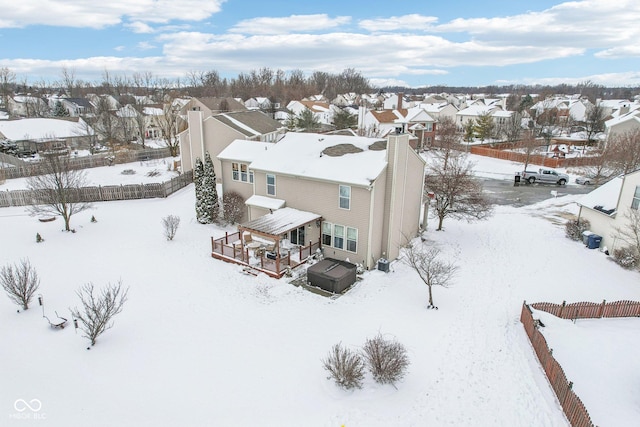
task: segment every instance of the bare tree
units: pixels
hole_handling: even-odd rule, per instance
[[[104,288],[99,291],[95,289],[93,283],[87,283],[75,292],[80,299],[81,307],[79,308],[75,307],[70,309],[72,316],[80,322],[80,327],[83,332],[85,337],[91,340],[91,346],[95,345],[97,339],[100,335],[113,326],[113,317],[121,312],[128,295],[128,289],[123,289],[121,281],[114,285],[110,283]]]
[[[437,286],[448,287],[452,279],[458,268],[455,264],[440,259],[440,249],[433,247],[426,249],[418,243],[414,243],[405,247],[402,261],[416,271],[423,282],[427,285],[428,289],[429,301],[428,308],[438,308],[434,305],[432,287]]]
[[[526,131],[519,145],[524,151],[525,157],[524,166],[523,170],[527,170],[530,160],[531,156],[536,148],[539,146],[539,142],[535,137],[532,131]]]
[[[369,365],[369,369],[373,376],[375,381],[382,384],[391,384],[395,386],[395,383],[404,377],[409,364],[406,348],[400,343],[394,340],[387,340],[379,333],[375,338],[367,340],[363,348],[363,354]]]
[[[610,150],[610,166],[618,173],[626,174],[632,172],[640,167],[640,130],[637,130],[629,131],[622,133],[616,133],[610,136],[607,142],[608,150]]]
[[[502,127],[501,132],[504,137],[508,142],[513,143],[519,140],[523,133],[522,120],[522,113],[514,112]]]
[[[115,146],[118,141],[119,127],[118,118],[113,114],[108,96],[98,96],[95,108],[95,118],[91,123],[94,130],[102,141],[105,141],[107,145],[111,150],[113,155],[115,153]]]
[[[8,99],[11,93],[12,93],[12,89],[15,84],[16,76],[13,71],[6,67],[0,67],[0,99],[2,102],[2,106],[8,111],[9,106],[8,103]]]
[[[615,237],[627,244],[632,249],[636,256],[640,255],[640,210],[637,208],[628,208],[624,215],[624,225],[615,228]]]
[[[177,136],[178,131],[179,109],[174,103],[170,100],[163,105],[163,114],[156,117],[165,145],[169,148],[171,156],[175,157],[178,155],[179,143]]]
[[[180,217],[173,215],[168,215],[162,219],[163,228],[164,234],[167,240],[172,241],[178,229],[180,222]]]
[[[86,185],[87,181],[85,171],[72,168],[68,157],[55,154],[48,154],[40,164],[42,174],[27,178],[27,187],[34,192],[33,204],[27,208],[32,214],[43,214],[60,216],[64,219],[65,231],[71,231],[70,224],[71,217],[75,214],[88,209],[92,206],[91,203],[79,201],[78,190]]]
[[[364,364],[361,355],[344,347],[340,343],[333,346],[328,356],[322,360],[323,366],[329,373],[328,379],[332,379],[341,387],[345,389],[361,388],[364,377]]]
[[[62,84],[65,88],[68,96],[73,97],[77,95],[75,89],[77,85],[75,74],[75,69],[70,69],[65,66],[61,69]]]
[[[444,150],[436,153],[427,161],[425,180],[425,191],[433,193],[434,197],[435,213],[439,219],[437,231],[441,231],[444,219],[448,217],[463,219],[469,221],[485,219],[491,215],[492,207],[488,199],[484,194],[482,185],[473,175],[473,164],[469,162],[464,154],[448,150]]]
[[[39,287],[40,281],[36,271],[31,265],[28,259],[24,259],[14,266],[10,265],[4,266],[0,271],[0,283],[2,287],[6,292],[9,298],[15,303],[22,306],[23,310],[27,310],[30,302],[33,296]]]
[[[586,111],[584,121],[581,123],[584,127],[586,135],[587,143],[593,143],[597,134],[604,132],[607,113],[606,109],[601,105],[591,105],[589,104]]]

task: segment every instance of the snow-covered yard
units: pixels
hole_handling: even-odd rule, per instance
[[[88,281],[100,286],[120,280],[130,288],[129,299],[111,330],[100,336],[95,347],[87,351],[88,341],[73,329],[51,330],[36,300],[28,311],[19,313],[6,297],[0,295],[0,401],[2,425],[129,426],[151,425],[372,426],[562,426],[568,425],[539,365],[519,320],[522,302],[639,299],[638,273],[623,270],[600,253],[564,238],[563,215],[577,212],[576,196],[558,197],[528,208],[498,207],[491,220],[470,224],[446,219],[444,232],[427,231],[427,245],[436,245],[460,267],[451,287],[433,289],[437,310],[427,310],[427,290],[415,273],[398,261],[391,264],[391,272],[369,271],[351,291],[336,299],[325,298],[279,280],[244,275],[240,267],[211,259],[210,237],[224,234],[221,227],[198,224],[195,217],[193,185],[165,199],[101,203],[71,219],[77,233],[63,233],[60,220],[42,224],[19,208],[0,208],[1,239],[0,258],[4,265],[28,257],[40,275],[45,314],[70,317],[68,308],[79,304],[74,291]],[[329,381],[320,361],[338,341],[355,350],[378,333],[396,338],[408,348],[411,363],[407,377],[397,387],[377,385],[369,376],[361,390],[345,392]],[[592,370],[602,368],[602,375],[618,375],[613,362],[574,372],[564,367],[580,397],[585,390],[611,394],[630,414],[637,413],[637,386],[620,380],[615,390],[603,390],[604,382],[593,381]],[[182,217],[175,241],[165,241],[159,220],[170,213]],[[621,420],[590,406],[583,398],[597,425],[632,425],[637,418]],[[16,410],[17,400],[41,402],[40,411]],[[567,333],[556,342],[570,344],[582,335]],[[514,164],[506,164],[504,174],[515,172]],[[499,166],[487,166],[487,172],[499,173]],[[36,244],[35,235],[39,232],[46,242]],[[559,358],[562,344],[553,343]]]

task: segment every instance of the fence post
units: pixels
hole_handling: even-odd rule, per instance
[[[598,315],[599,318],[602,318],[603,316],[606,303],[606,300],[603,299],[603,301],[600,307]]]
[[[564,311],[564,309],[566,305],[566,301],[563,301],[560,309],[559,316],[557,317],[562,318],[564,317],[562,316]]]

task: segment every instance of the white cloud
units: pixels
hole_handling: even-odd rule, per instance
[[[121,46],[117,46],[113,49],[117,51],[121,51],[125,50],[125,46],[119,45]]]
[[[142,34],[146,34],[153,33],[155,30],[149,25],[145,23],[139,21],[136,21],[126,24],[125,23],[125,27],[129,28],[132,32]]]
[[[137,44],[138,49],[145,50],[153,49],[157,47],[155,46],[150,43],[146,41],[142,41]]]
[[[615,47],[598,52],[594,54],[595,57],[605,59],[629,58],[630,57],[640,57],[640,46],[636,45],[630,45],[626,46]]]
[[[331,19],[327,14],[315,14],[313,15],[293,15],[286,17],[261,17],[241,21],[232,28],[230,32],[237,33],[261,35],[278,34],[284,34],[296,32],[312,32],[335,28],[349,23],[352,18],[345,16],[339,16]]]
[[[103,28],[129,20],[141,22],[164,23],[177,20],[190,21],[201,21],[220,11],[220,6],[225,0],[114,0],[98,2],[82,0],[20,0],[2,8],[2,18],[0,18],[0,28],[17,28],[32,25],[44,25],[74,27]]]
[[[574,77],[557,77],[539,78],[531,77],[514,80],[497,80],[495,84],[504,85],[520,84],[529,85],[545,85],[576,84],[587,81],[604,86],[619,87],[636,87],[640,86],[640,71],[629,71],[631,72],[610,73],[606,73]]]
[[[408,15],[386,18],[360,20],[358,26],[369,31],[374,31],[378,32],[382,31],[413,30],[421,30],[425,31],[430,29],[431,25],[437,22],[439,18],[415,14],[408,14]]]

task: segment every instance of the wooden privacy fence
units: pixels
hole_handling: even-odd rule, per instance
[[[171,157],[169,148],[161,148],[159,149],[129,150],[121,150],[116,152],[115,156],[110,153],[102,153],[83,157],[69,158],[70,169],[85,169],[104,166],[108,166],[112,164],[131,163],[131,162],[155,160]],[[18,160],[17,162],[9,162],[0,158],[5,163],[14,164],[14,166],[0,169],[0,178],[11,179],[34,176],[41,173],[39,162],[26,162]]]
[[[585,157],[559,158],[554,158],[541,155],[530,155],[529,158],[528,163],[552,168],[578,166],[585,166],[593,164],[595,158]],[[471,154],[475,154],[483,156],[496,158],[521,163],[525,163],[526,159],[526,154],[513,151],[509,151],[479,146],[472,146],[470,150]]]
[[[560,304],[544,302],[530,304],[534,309],[544,311],[564,319],[604,318],[619,317],[636,317],[640,316],[640,302],[625,300],[607,303],[604,299],[602,303],[584,302],[579,302],[568,304],[564,301]]]
[[[528,336],[540,363],[559,401],[568,420],[573,427],[595,427],[587,411],[585,406],[572,389],[573,383],[568,381],[564,371],[561,366],[553,356],[553,351],[549,348],[545,338],[538,329],[538,324],[534,321],[531,310],[525,301],[523,305],[520,319]]]
[[[162,183],[118,185],[85,187],[77,189],[70,189],[69,194],[70,200],[74,202],[92,202],[105,201],[128,200],[152,198],[165,198],[172,194],[180,189],[185,187],[193,181],[193,175],[191,170],[170,180]],[[0,207],[23,206],[37,204],[41,199],[36,191],[28,190],[15,190],[11,191],[0,191]]]

